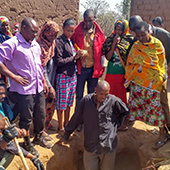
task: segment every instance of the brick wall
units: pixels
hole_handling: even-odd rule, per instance
[[[12,30],[14,23],[19,22],[20,24],[22,20],[26,17],[33,17],[38,23],[40,27],[48,20],[52,20],[58,23],[60,27],[61,28],[62,28],[62,24],[66,18],[73,18],[78,24],[79,14],[79,0],[0,0],[0,16],[2,15],[7,17],[10,21],[11,30]],[[62,29],[60,29],[60,34],[62,33]]]
[[[155,18],[157,16],[163,17],[162,18],[164,22],[164,28],[170,32],[170,0],[131,0],[131,16],[134,15],[140,15],[143,19],[145,21],[149,23],[151,23],[153,18]]]

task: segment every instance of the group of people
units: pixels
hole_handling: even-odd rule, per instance
[[[5,16],[0,17],[0,40],[5,38],[0,47],[0,72],[2,81],[0,81],[0,112],[3,116],[7,116],[11,122],[19,115],[19,129],[13,125],[7,127],[1,123],[2,134],[0,139],[1,157],[2,161],[6,152],[17,153],[15,146],[11,146],[15,152],[8,148],[15,136],[24,137],[23,149],[24,155],[32,160],[37,169],[43,170],[44,166],[38,158],[39,154],[32,144],[37,144],[47,148],[52,148],[51,140],[53,138],[47,134],[49,129],[59,133],[63,136],[58,143],[66,142],[71,134],[76,129],[83,125],[84,127],[84,166],[86,170],[109,170],[114,169],[114,162],[116,153],[117,141],[116,131],[128,131],[128,121],[139,120],[160,128],[160,134],[157,142],[153,145],[153,149],[157,149],[164,145],[168,139],[165,129],[165,123],[170,129],[170,120],[167,93],[167,69],[169,62],[169,51],[170,33],[161,28],[150,25],[143,21],[140,16],[132,16],[129,21],[124,19],[120,19],[115,22],[114,29],[111,35],[105,39],[105,35],[99,25],[95,22],[95,18],[93,10],[89,9],[84,12],[84,19],[80,24],[76,26],[75,21],[71,18],[66,19],[63,24],[61,36],[57,37],[60,30],[58,24],[53,21],[49,21],[45,22],[41,29],[39,36],[36,38],[39,28],[37,22],[32,18],[25,18],[21,23],[21,28],[19,33],[12,37],[9,30],[9,21]],[[108,61],[105,80],[97,81],[103,75],[104,67],[102,60],[103,54]],[[58,121],[58,130],[50,123],[56,109],[57,113]],[[76,93],[76,102],[75,111],[70,121],[70,109],[73,105],[74,97]],[[33,121],[35,137],[31,143],[30,138],[30,126]],[[88,95],[83,97],[86,81]],[[10,109],[8,101],[13,104]],[[129,101],[126,94],[129,90]],[[160,22],[156,18],[153,22]],[[135,35],[130,34],[130,29]],[[1,164],[1,160],[0,164],[5,167],[8,165]]]

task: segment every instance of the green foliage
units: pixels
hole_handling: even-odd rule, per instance
[[[129,18],[130,12],[130,8],[131,0],[123,0],[122,4],[123,2],[122,7],[123,5],[122,10],[122,16],[126,19],[128,20]]]
[[[124,0],[122,1],[118,4],[114,5],[117,6],[115,8],[118,14],[119,18],[121,18],[129,20],[130,12],[131,0]]]

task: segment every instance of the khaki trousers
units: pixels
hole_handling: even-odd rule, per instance
[[[98,155],[94,153],[88,152],[84,149],[84,164],[85,170],[114,170],[114,166],[115,160],[116,150],[112,151],[114,152],[108,153],[106,154],[102,153],[99,155]]]

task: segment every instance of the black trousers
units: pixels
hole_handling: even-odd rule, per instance
[[[46,113],[45,106],[45,100],[44,93],[42,90],[42,92],[30,95],[22,95],[18,93],[14,92],[12,92],[16,100],[16,104],[14,108],[13,107],[14,116],[18,115],[20,112],[20,116],[19,127],[24,129],[29,130],[30,126],[33,120],[34,128],[34,132],[35,134],[39,134],[43,132],[44,128],[45,118]]]

